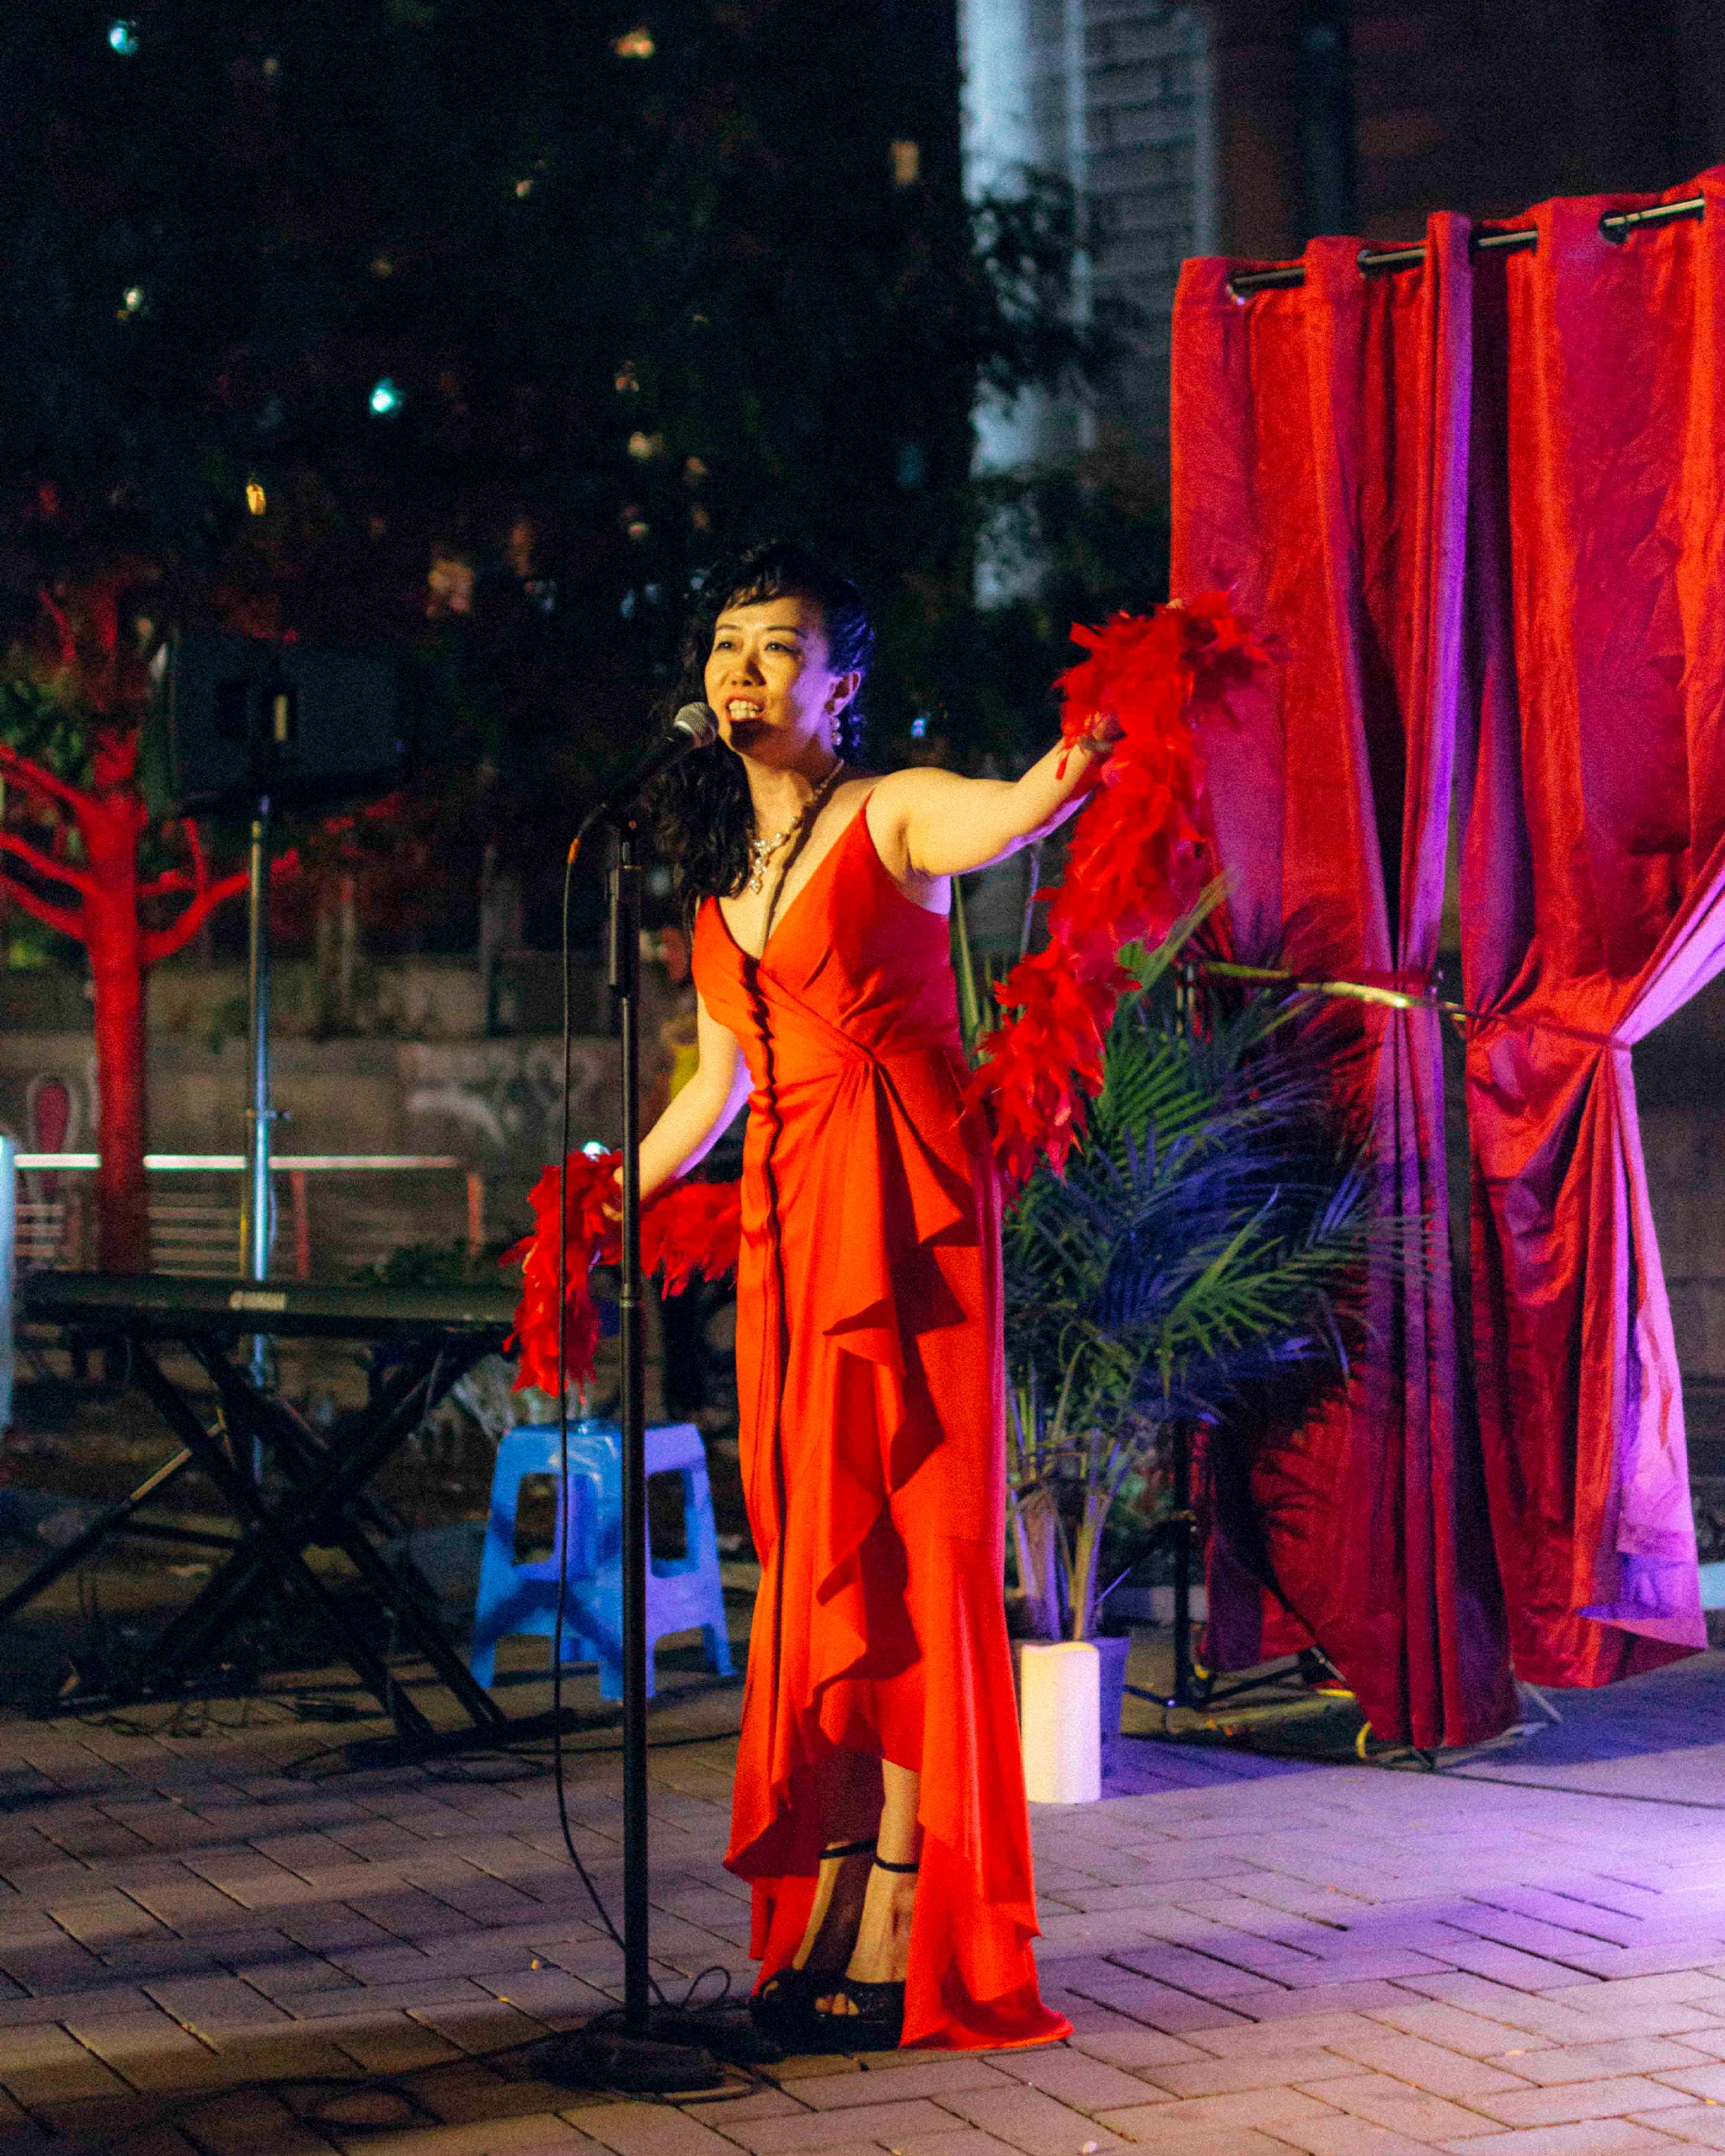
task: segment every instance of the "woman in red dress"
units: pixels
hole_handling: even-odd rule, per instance
[[[969,1111],[948,940],[949,878],[1001,859],[1065,819],[1108,740],[1066,758],[1057,746],[1016,782],[971,780],[922,767],[874,777],[844,755],[873,638],[856,589],[796,547],[759,548],[724,586],[706,648],[694,651],[723,739],[668,782],[660,830],[693,924],[700,1065],[641,1145],[643,1196],[698,1162],[748,1100],[736,1313],[740,1456],[749,1516],[761,1561],[727,1864],[752,1884],[757,2018],[791,2048],[1004,2047],[1070,2033],[1039,1999],[1031,1944],[1038,1928],[1003,1598],[1004,1411],[998,1192],[987,1136]]]

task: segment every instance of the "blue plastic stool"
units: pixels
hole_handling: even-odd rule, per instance
[[[557,1425],[522,1426],[499,1441],[477,1597],[468,1664],[478,1684],[492,1684],[497,1641],[510,1634],[551,1635],[555,1627],[560,1551],[568,1523],[569,1573],[564,1598],[563,1662],[597,1662],[601,1698],[622,1698],[621,1432],[615,1422],[585,1417],[569,1428],[567,1505],[560,1510],[550,1558],[521,1565],[514,1558],[521,1483],[530,1476],[557,1476],[560,1442]],[[703,1441],[694,1424],[649,1427],[644,1436],[647,1473],[679,1473],[682,1479],[686,1555],[669,1562],[649,1556],[647,1598],[648,1690],[654,1692],[653,1652],[661,1636],[699,1628],[709,1670],[724,1676],[733,1673],[720,1577],[715,1526]]]

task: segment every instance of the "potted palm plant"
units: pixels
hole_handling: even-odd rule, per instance
[[[1310,997],[1278,987],[1239,995],[1199,987],[1192,958],[1215,892],[1157,948],[1121,954],[1136,984],[1122,999],[1108,1040],[1103,1088],[1060,1175],[1039,1167],[1008,1209],[1004,1231],[1009,1390],[1008,1490],[1015,1630],[1031,1642],[1095,1642],[1105,1588],[1099,1577],[1105,1529],[1129,1487],[1164,1478],[1172,1433],[1205,1426],[1214,1444],[1238,1435],[1247,1416],[1301,1405],[1346,1373],[1348,1339],[1359,1321],[1370,1214],[1362,1145],[1332,1107],[1327,1034]],[[1124,1641],[1100,1712],[1117,1728]],[[967,952],[959,967],[967,1006],[975,1006]]]

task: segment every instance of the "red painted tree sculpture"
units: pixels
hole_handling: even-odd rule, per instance
[[[76,627],[71,611],[44,600],[57,648],[22,691],[13,684],[9,726],[0,711],[0,734],[24,732],[36,755],[0,739],[0,777],[22,798],[15,806],[32,835],[0,824],[0,893],[41,924],[84,944],[91,969],[98,1092],[98,1256],[103,1270],[133,1273],[149,1269],[150,1241],[144,1163],[147,1123],[146,974],[152,964],[184,947],[216,906],[246,887],[244,871],[212,878],[194,825],[180,825],[188,865],[144,874],[140,853],[152,820],[138,780],[140,697],[130,684],[113,590],[85,595]],[[151,925],[158,901],[184,894],[188,903],[166,924]],[[18,727],[20,711],[38,723]]]

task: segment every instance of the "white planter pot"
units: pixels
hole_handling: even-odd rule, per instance
[[[1030,1801],[1068,1804],[1098,1801],[1102,1793],[1099,1657],[1093,1644],[1066,1641],[1046,1644],[1026,1642],[1019,1647],[1021,1739],[1027,1796]]]

